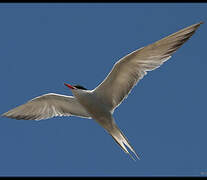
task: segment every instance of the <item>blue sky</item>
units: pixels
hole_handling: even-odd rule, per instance
[[[1,94],[0,113],[3,113],[37,96],[51,92],[61,94],[72,95],[68,88],[63,85],[64,82],[83,85],[89,89],[95,88],[107,75],[116,61],[132,51],[149,44],[181,29],[201,21],[205,22],[190,39],[175,53],[173,57],[158,69],[150,72],[137,84],[128,97],[115,112],[114,116],[119,127],[127,137],[142,159],[134,162],[95,121],[76,117],[59,117],[41,121],[31,121],[0,118],[0,176],[152,176],[167,175],[189,176],[193,175],[200,176],[207,176],[207,145],[206,141],[207,133],[206,97],[207,87],[206,81],[207,73],[206,68],[207,64],[206,55],[206,30],[207,4],[185,3],[169,3],[163,4],[143,3],[103,4],[99,3],[71,4],[0,4],[0,72]]]

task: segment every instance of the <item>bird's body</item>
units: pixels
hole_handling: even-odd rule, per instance
[[[90,116],[91,117],[105,129],[114,139],[123,149],[127,154],[128,152],[124,144],[126,144],[126,145],[136,156],[138,159],[138,156],[132,146],[130,145],[128,140],[117,126],[113,117],[113,112],[110,107],[107,103],[102,97],[100,93],[95,90],[90,91],[90,90],[83,91],[79,90],[73,90],[72,88],[72,92],[73,94],[81,105],[86,109]]]
[[[17,107],[3,114],[2,116],[18,119],[31,120],[38,120],[50,118],[57,116],[68,116],[72,115],[86,118],[93,119],[101,125],[114,139],[121,147],[122,149],[132,157],[125,146],[126,146],[138,157],[135,151],[127,139],[115,123],[113,116],[114,111],[128,95],[132,89],[143,76],[147,74],[147,72],[157,68],[170,58],[173,53],[184,43],[190,38],[202,22],[188,27],[181,30],[154,43],[139,49],[129,54],[118,61],[115,64],[111,71],[101,84],[92,90],[88,90],[80,85],[72,86],[65,83],[71,90],[74,96],[68,96],[51,93],[40,96],[33,99],[24,104]]]
[[[88,91],[72,90],[73,94],[81,105],[85,108],[92,118],[96,120],[101,124],[104,126],[105,121],[102,122],[101,120],[102,118],[107,119],[107,118],[110,119],[112,118],[112,114],[110,111],[110,110],[107,105],[106,106],[102,100],[101,102],[101,99],[98,94],[97,94],[93,91]],[[98,102],[100,103],[97,103]]]

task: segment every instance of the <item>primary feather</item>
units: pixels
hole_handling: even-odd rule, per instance
[[[127,55],[121,59],[117,62],[116,62],[111,71],[101,84],[100,84],[93,90],[97,93],[102,97],[104,102],[109,106],[112,113],[116,107],[121,104],[122,101],[127,97],[131,90],[143,76],[147,74],[147,71],[153,70],[157,68],[170,58],[173,53],[184,43],[190,38],[202,22],[199,23],[195,24],[179,31],[156,42],[147,46],[141,48]]]
[[[71,96],[67,96],[53,93],[49,93],[35,98],[22,105],[19,106],[7,112],[2,115],[3,116],[16,119],[31,120],[39,120],[51,118],[57,116],[78,116],[86,118],[90,118],[90,117],[83,107],[78,102],[75,98]]]

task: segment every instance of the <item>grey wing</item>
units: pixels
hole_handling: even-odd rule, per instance
[[[51,118],[57,116],[78,116],[86,118],[90,118],[90,117],[84,108],[78,102],[74,97],[61,95],[59,94],[50,93],[35,98],[22,105],[19,106],[1,115],[10,118],[16,119],[33,120],[39,120]]]
[[[103,98],[102,101],[108,105],[109,109],[113,112],[116,107],[125,99],[132,89],[143,76],[147,74],[147,71],[153,70],[157,68],[170,58],[173,53],[192,36],[197,29],[203,22],[195,24],[181,30],[154,43],[136,50],[119,60],[113,67],[111,71],[101,84],[100,84],[93,90]]]

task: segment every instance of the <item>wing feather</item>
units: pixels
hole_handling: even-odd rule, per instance
[[[161,66],[164,62],[168,60],[175,51],[192,36],[197,29],[203,22],[195,24],[181,30],[154,43],[136,50],[129,54],[124,57],[117,62],[116,62],[111,71],[101,84],[98,85],[94,90],[95,93],[99,94],[99,97],[103,97],[102,102],[108,105],[112,113],[116,107],[126,98],[132,89],[137,83],[141,79],[147,74],[147,72],[155,69]]]
[[[1,115],[10,118],[18,119],[31,120],[39,120],[51,118],[57,116],[78,116],[86,118],[90,118],[90,117],[85,109],[78,102],[74,97],[70,96],[66,96],[58,94],[53,93],[49,93],[35,98],[22,105],[19,106]]]

